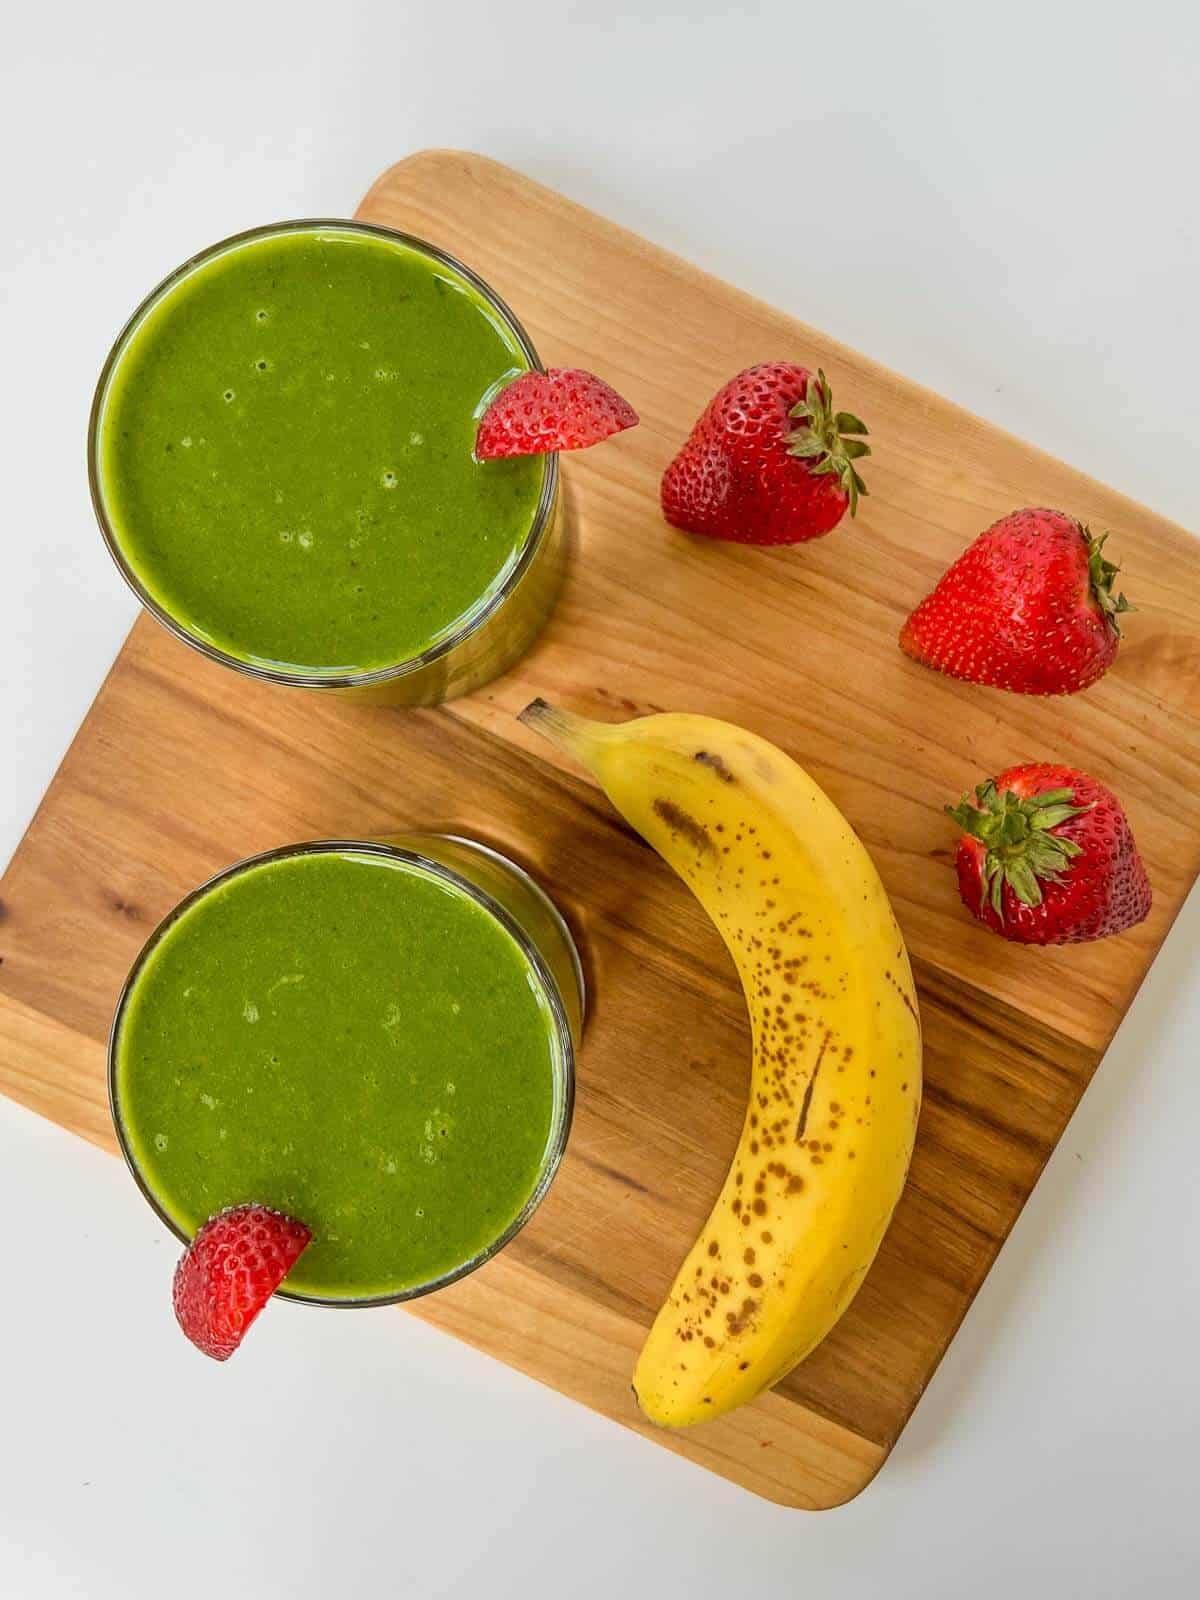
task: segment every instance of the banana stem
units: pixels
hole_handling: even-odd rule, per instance
[[[545,737],[555,746],[585,765],[590,765],[587,752],[599,725],[587,719],[552,705],[540,697],[533,701],[518,714],[518,721]]]

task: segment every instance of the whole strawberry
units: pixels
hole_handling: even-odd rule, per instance
[[[804,542],[830,532],[867,490],[853,463],[871,452],[861,437],[869,430],[853,414],[833,411],[830,386],[822,371],[815,374],[795,363],[773,362],[750,367],[726,384],[713,398],[664,475],[661,488],[662,509],[667,521],[684,530],[737,543],[768,545]]]
[[[1123,594],[1114,596],[1113,585],[1119,569],[1102,554],[1107,535],[1094,539],[1085,525],[1059,511],[1027,508],[1010,514],[991,526],[960,556],[906,621],[900,635],[901,648],[915,660],[955,678],[1025,694],[1050,695],[1074,693],[1096,682],[1114,661],[1120,640],[1119,615],[1133,609]]]
[[[261,1204],[243,1204],[218,1213],[201,1227],[177,1266],[173,1287],[173,1306],[182,1331],[203,1353],[224,1362],[240,1344],[245,1333],[312,1239],[307,1226]]]
[[[960,896],[974,916],[1005,938],[1020,943],[1046,945],[1090,941],[1121,932],[1141,922],[1151,909],[1152,891],[1120,801],[1103,785],[1077,770],[1058,765],[1030,763],[1013,767],[984,782],[947,812],[963,831],[955,855]]]
[[[479,461],[586,448],[639,423],[635,409],[605,381],[581,368],[550,368],[543,372],[528,371],[504,387],[493,399],[479,422],[474,452]]]

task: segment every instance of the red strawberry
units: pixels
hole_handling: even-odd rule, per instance
[[[976,787],[974,800],[967,796],[947,811],[963,830],[955,855],[960,895],[970,912],[1004,938],[1020,943],[1045,945],[1090,941],[1126,930],[1142,921],[1151,909],[1152,891],[1120,801],[1103,785],[1077,770],[1057,765],[1030,763],[1010,768]]]
[[[586,448],[639,423],[635,409],[604,381],[583,369],[551,368],[543,372],[527,372],[502,389],[485,411],[477,432],[475,455],[479,460]]]
[[[853,461],[870,453],[868,444],[849,435],[866,435],[867,427],[849,412],[833,413],[831,391],[826,377],[793,363],[773,362],[750,367],[726,384],[713,398],[664,475],[661,488],[662,511],[668,522],[687,531],[739,543],[766,545],[802,543],[832,531],[848,508],[854,516],[859,496],[868,493]]]
[[[1020,693],[1043,695],[1074,693],[1097,681],[1114,661],[1120,638],[1119,615],[1133,609],[1123,595],[1112,594],[1118,567],[1102,556],[1106,535],[1095,539],[1084,525],[1059,511],[1026,508],[1000,519],[974,541],[909,617],[900,634],[901,648],[915,660],[951,676]]]
[[[218,1213],[201,1227],[181,1259],[174,1275],[173,1298],[175,1313],[183,1332],[203,1353],[223,1362],[237,1349],[249,1327],[310,1242],[311,1232],[304,1224],[259,1204],[243,1204]]]

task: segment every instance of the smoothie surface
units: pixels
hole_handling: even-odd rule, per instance
[[[120,1019],[114,1095],[132,1158],[159,1205],[187,1235],[226,1206],[256,1200],[304,1220],[314,1235],[284,1288],[329,1298],[375,1298],[430,1281],[471,1259],[505,1230],[537,1185],[553,1121],[555,1073],[554,1019],[531,965],[509,933],[468,895],[421,870],[375,856],[338,852],[291,857],[245,869],[191,904],[160,939],[138,974]]]
[[[334,675],[379,670],[417,655],[447,635],[504,580],[532,528],[546,466],[539,456],[480,463],[472,455],[478,418],[496,389],[529,365],[512,331],[467,281],[453,270],[398,241],[326,227],[265,236],[227,249],[184,276],[140,322],[117,361],[100,416],[96,461],[100,492],[114,538],[141,585],[185,631],[250,664]]]

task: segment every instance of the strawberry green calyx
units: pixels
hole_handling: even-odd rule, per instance
[[[1010,790],[999,791],[993,779],[976,786],[974,801],[965,794],[957,806],[946,806],[947,813],[965,833],[984,845],[983,899],[989,899],[993,910],[1003,919],[1002,891],[1006,882],[1023,905],[1036,908],[1043,902],[1042,884],[1060,881],[1071,860],[1082,852],[1076,841],[1051,832],[1056,826],[1093,808],[1073,805],[1074,790],[1061,788],[1023,797]]]
[[[1080,524],[1080,531],[1088,545],[1090,589],[1106,620],[1117,636],[1122,636],[1118,617],[1122,614],[1136,610],[1123,593],[1113,594],[1113,586],[1121,568],[1103,556],[1103,547],[1110,535],[1106,534],[1094,538],[1086,525]]]
[[[809,375],[805,397],[791,408],[789,415],[799,420],[800,426],[786,437],[789,454],[806,460],[813,475],[836,474],[848,497],[851,516],[856,514],[858,498],[868,493],[866,486],[854,465],[854,461],[871,453],[870,448],[860,436],[868,435],[868,428],[850,412],[833,412],[831,388],[822,369],[814,376]]]

